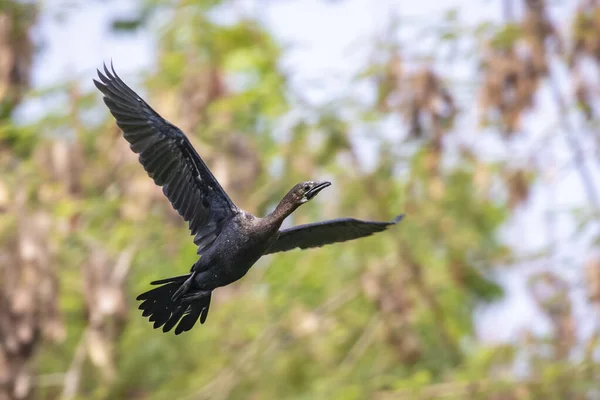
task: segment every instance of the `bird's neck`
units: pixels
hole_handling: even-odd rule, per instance
[[[278,223],[279,225],[299,206],[292,202],[288,201],[284,198],[277,206],[274,211],[269,214],[266,218],[269,222],[274,223]]]

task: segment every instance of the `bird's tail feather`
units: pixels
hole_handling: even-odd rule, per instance
[[[188,331],[193,327],[199,318],[202,325],[206,320],[210,304],[211,294],[197,298],[192,302],[184,302],[180,300],[173,301],[172,297],[180,288],[183,283],[189,278],[191,274],[155,281],[151,283],[154,285],[161,285],[140,295],[136,298],[142,302],[138,308],[143,311],[142,315],[149,318],[149,322],[154,322],[154,328],[163,327],[163,332],[168,332],[176,326],[175,333],[177,335],[183,332]]]
[[[182,283],[186,281],[191,275],[191,274],[192,273],[173,277],[153,281],[149,284],[154,285],[159,285],[167,283],[176,282]]]

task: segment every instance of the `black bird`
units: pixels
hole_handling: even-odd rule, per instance
[[[403,216],[399,216],[390,222],[363,221],[350,218],[336,219],[279,230],[283,220],[301,205],[315,197],[323,189],[330,186],[330,182],[308,181],[297,184],[287,193],[272,213],[261,219],[237,207],[228,196],[181,130],[164,119],[120,79],[111,64],[111,72],[104,64],[104,74],[98,70],[99,81],[94,79],[95,86],[103,93],[105,102],[133,151],[139,155],[139,160],[148,174],[161,189],[174,208],[188,223],[200,256],[188,274],[156,281],[150,284],[159,286],[138,296],[142,302],[140,308],[157,329],[162,326],[165,333],[177,325],[175,334],[190,330],[199,318],[202,324],[206,320],[213,290],[242,278],[256,261],[263,255],[299,248],[304,249],[369,236],[399,222]]]

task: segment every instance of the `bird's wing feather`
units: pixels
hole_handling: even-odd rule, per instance
[[[225,222],[239,211],[195,150],[185,135],[181,130],[164,119],[120,79],[111,65],[111,71],[104,65],[104,74],[98,70],[99,81],[94,80],[95,85],[104,95],[104,101],[121,129],[132,150],[139,155],[139,160],[148,174],[158,186],[162,186],[163,192],[172,205],[189,225],[200,254],[209,247],[219,234]]]
[[[388,227],[397,223],[404,217],[399,214],[393,221],[387,222],[364,221],[351,218],[345,218],[329,220],[321,222],[297,226],[287,229],[281,230],[277,241],[264,253],[267,254],[291,250],[295,248],[303,249],[323,246],[329,244],[351,240],[372,235],[372,234],[383,231]]]

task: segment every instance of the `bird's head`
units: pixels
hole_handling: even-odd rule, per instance
[[[297,184],[290,190],[289,194],[297,205],[300,205],[307,202],[313,198],[322,190],[331,185],[331,183],[327,181],[306,181]]]
[[[331,185],[331,183],[326,181],[306,181],[297,184],[292,188],[280,202],[274,211],[271,215],[281,222],[282,221],[301,205],[312,199],[323,189]]]

